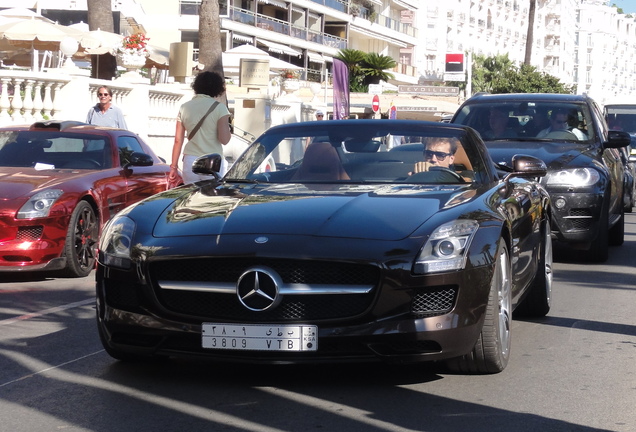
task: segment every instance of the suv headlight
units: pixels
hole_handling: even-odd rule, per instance
[[[36,193],[20,208],[17,214],[17,219],[25,219],[47,217],[49,214],[51,208],[56,201],[63,193],[63,191],[59,189],[49,189]]]
[[[577,168],[573,169],[569,169],[548,173],[547,178],[547,185],[562,185],[578,187],[591,186],[597,183],[601,179],[598,171],[592,168]]]
[[[435,229],[417,257],[414,266],[414,272],[418,274],[433,273],[460,269],[464,267],[466,259],[466,255],[471,241],[479,226],[477,221],[473,220],[458,220],[444,224]]]
[[[104,265],[126,269],[131,268],[131,253],[132,241],[136,225],[133,220],[125,216],[117,216],[107,223],[100,239],[99,248]]]

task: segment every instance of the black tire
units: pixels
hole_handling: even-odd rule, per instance
[[[601,263],[607,261],[609,254],[609,237],[608,220],[607,207],[602,208],[602,214],[599,223],[599,229],[597,237],[591,244],[590,248],[586,254],[589,261],[597,263]]]
[[[625,221],[624,214],[624,210],[625,209],[621,208],[620,220],[611,228],[609,229],[608,238],[608,244],[611,246],[621,246],[624,242],[624,225]]]
[[[99,233],[99,221],[93,208],[87,201],[80,201],[72,213],[66,237],[64,253],[67,259],[66,268],[63,272],[65,276],[72,277],[85,277],[94,269],[96,260],[96,252]]]
[[[448,360],[446,364],[449,369],[456,372],[474,374],[491,374],[503,371],[507,365],[509,359],[511,342],[512,298],[512,273],[511,262],[507,246],[504,241],[500,240],[494,268],[484,322],[480,335],[473,349],[470,353],[460,357]]]
[[[542,227],[543,242],[539,250],[538,264],[537,273],[532,283],[526,296],[518,306],[515,313],[521,316],[534,317],[541,317],[547,315],[551,306],[551,298],[553,278],[553,255],[552,242],[549,222],[545,222]]]

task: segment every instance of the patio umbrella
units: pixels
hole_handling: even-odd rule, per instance
[[[0,11],[0,17],[8,19],[16,19],[31,18],[47,22],[52,24],[54,22],[38,13],[26,8],[10,8],[8,9],[4,9]]]
[[[98,44],[85,50],[87,54],[98,55],[109,53],[113,54],[116,48],[121,45],[123,37],[124,36],[99,29],[87,32],[87,37],[98,42]]]
[[[149,44],[147,47],[149,54],[145,67],[149,68],[154,67],[158,69],[169,69],[169,50],[161,47]]]
[[[87,32],[61,25],[40,20],[34,16],[27,19],[15,19],[0,25],[0,51],[12,52],[21,49],[25,49],[33,51],[33,69],[37,70],[37,50],[58,51],[60,48],[60,42],[69,37],[75,39],[80,45],[82,49],[99,45],[98,41],[88,37]]]
[[[0,43],[8,42],[8,44],[16,47],[43,50],[58,50],[60,42],[65,38],[73,35],[77,36],[79,31],[74,30],[67,27],[32,18],[30,19],[21,19],[13,21],[0,25]]]

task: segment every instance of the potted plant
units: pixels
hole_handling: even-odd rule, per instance
[[[149,53],[147,47],[148,39],[144,34],[138,33],[136,34],[130,35],[123,38],[121,45],[117,47],[117,55],[120,60],[122,65],[128,69],[138,69],[144,66]]]

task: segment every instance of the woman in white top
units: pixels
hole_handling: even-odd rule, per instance
[[[187,131],[188,141],[183,150],[183,171],[182,176],[185,183],[189,183],[210,178],[210,176],[194,174],[191,168],[194,161],[199,157],[206,154],[216,153],[223,155],[223,146],[229,142],[231,137],[229,122],[230,113],[227,107],[215,99],[224,94],[226,90],[224,78],[216,72],[206,71],[197,75],[192,84],[195,96],[180,107],[177,119],[170,174],[170,180],[174,181],[177,177],[178,163]],[[219,175],[224,175],[228,163],[223,163]],[[209,111],[215,103],[213,110]]]

